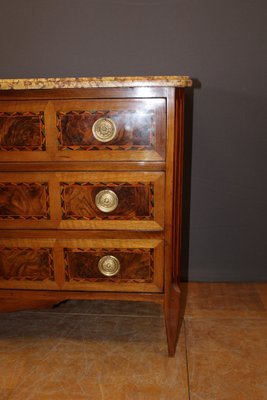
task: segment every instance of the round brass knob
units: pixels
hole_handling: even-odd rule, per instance
[[[109,118],[99,118],[99,119],[95,121],[92,127],[92,131],[95,138],[101,142],[108,142],[115,138],[117,133],[116,125],[115,124],[113,120]]]
[[[117,274],[119,272],[120,268],[120,264],[119,260],[116,257],[109,255],[105,256],[104,256],[99,260],[98,265],[99,270],[103,275],[108,276],[113,276]]]
[[[107,213],[111,212],[117,208],[118,204],[118,197],[114,191],[106,189],[108,190],[103,190],[97,193],[96,197],[95,198],[95,203],[98,209],[102,211]]]

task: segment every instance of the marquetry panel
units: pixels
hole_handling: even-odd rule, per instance
[[[4,112],[0,111],[0,151],[37,151],[35,150],[43,151],[46,147],[45,139],[44,116],[44,112]]]
[[[49,203],[49,196],[48,183],[34,182],[0,182],[0,220],[6,219],[11,220],[21,219],[22,220],[31,220],[48,219],[50,218]]]
[[[50,111],[49,101],[42,101],[0,101],[0,161],[43,161],[51,159],[50,151],[51,153],[50,143],[51,126],[50,124],[52,115]]]
[[[94,249],[64,249],[65,265],[65,275],[66,281],[75,281],[79,282],[83,281],[88,282],[100,282],[104,281],[115,282],[152,282],[154,270],[154,253],[153,249],[120,249],[116,248],[104,249]],[[119,260],[121,267],[120,271],[114,277],[105,277],[100,271],[98,267],[98,263],[101,258],[110,255],[111,255]]]
[[[163,242],[159,240],[145,239],[147,240],[133,239],[113,239],[93,240],[79,239],[81,240],[58,241],[58,245],[63,248],[65,279],[64,289],[92,290],[147,291],[158,291],[162,290],[163,272],[162,266],[163,258]],[[113,276],[105,276],[99,269],[99,262],[106,256],[116,257],[120,265],[119,271]]]
[[[92,219],[101,220],[153,220],[154,216],[154,183],[135,182],[131,183],[125,182],[83,182],[65,183],[61,182],[62,219],[66,220],[70,219],[75,220],[88,220]],[[96,195],[104,190],[112,190],[116,195],[119,200],[116,209],[110,212],[106,213],[102,211],[96,206]]]
[[[127,229],[162,230],[164,225],[164,200],[162,196],[164,189],[164,173],[160,172],[153,172],[149,173],[145,172],[116,172],[75,173],[71,172],[69,173],[57,173],[57,178],[60,182],[61,200],[61,216],[62,220],[59,226],[60,228],[75,229]],[[105,190],[112,191],[117,197],[118,204],[115,209],[109,212],[105,212],[98,208],[97,194]]]
[[[52,173],[24,172],[15,173],[13,172],[4,173],[3,171],[0,175],[0,229],[39,229],[56,228],[58,222],[57,220],[56,205],[59,201],[57,195],[58,188]]]
[[[54,257],[51,240],[24,240],[20,239],[10,240],[0,239],[0,288],[16,288],[21,289],[25,288],[40,289],[44,289],[49,288],[54,289],[58,288],[56,283],[55,272]]]
[[[94,101],[96,100],[57,101],[52,104],[55,108],[58,144],[58,157],[62,158],[67,156],[70,160],[126,160],[162,160],[165,156],[165,121],[164,117],[165,103],[164,99],[121,100],[115,99],[111,101],[105,100]],[[107,141],[102,142],[93,132],[93,126],[95,122],[103,119],[110,119],[115,128],[116,133],[112,139]]]
[[[71,150],[133,150],[152,149],[155,144],[155,114],[153,110],[149,110],[141,114],[132,110],[118,111],[106,110],[100,111],[79,111],[57,112],[57,121],[59,149],[64,150],[68,149]],[[92,132],[92,126],[99,118],[111,118],[117,128],[117,136],[108,143],[103,143],[95,138]]]

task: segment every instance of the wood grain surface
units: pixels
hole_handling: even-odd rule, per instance
[[[120,219],[125,220],[143,220],[153,220],[154,198],[154,184],[138,182],[134,183],[120,182],[111,182],[105,183],[101,182],[91,183],[90,182],[82,183],[77,182],[72,184],[66,183],[61,183],[61,193],[62,219],[82,219],[87,220],[91,219],[118,220]],[[96,202],[96,197],[99,192],[107,189],[116,194],[118,198],[118,205],[115,210],[106,213],[98,209]]]
[[[31,182],[0,182],[0,219],[34,219],[32,220],[41,219],[49,219],[49,196],[48,185],[47,183]]]
[[[154,267],[153,263],[154,259],[154,253],[152,249],[121,249],[117,248],[101,249],[70,249],[64,248],[65,270],[65,275],[66,281],[76,281],[97,282],[101,281],[116,282],[134,282],[138,283],[147,282],[152,282],[153,278]],[[119,260],[121,267],[119,272],[113,277],[106,277],[99,271],[98,264],[99,261],[102,257],[111,255],[115,257]]]
[[[36,113],[32,112],[2,112],[0,109],[0,151],[24,151],[45,150],[44,116],[43,112]]]
[[[57,112],[57,119],[59,150],[101,150],[101,149],[110,151],[115,150],[133,150],[152,149],[154,145],[155,140],[154,136],[155,132],[155,114],[153,110],[142,111],[127,111],[97,110],[95,111],[79,111]],[[102,143],[93,136],[92,129],[92,125],[100,118],[110,118],[115,123],[117,132],[116,137],[107,143]]]
[[[0,288],[16,288],[25,289],[30,288],[34,289],[47,288],[56,288],[54,270],[54,265],[52,249],[48,248],[12,247],[0,247]]]

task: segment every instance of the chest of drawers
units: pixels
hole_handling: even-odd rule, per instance
[[[179,320],[179,269],[181,226],[184,92],[186,86],[191,86],[191,80],[187,77],[175,76],[171,77],[149,77],[7,80],[0,80],[0,311],[8,311],[51,306],[67,299],[91,299],[147,301],[161,303],[164,309],[169,355],[174,356]]]

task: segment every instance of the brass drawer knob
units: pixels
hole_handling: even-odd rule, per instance
[[[96,197],[95,198],[95,203],[98,209],[102,211],[107,213],[111,212],[117,208],[118,204],[118,197],[114,191],[108,189],[107,190],[103,190],[97,193]]]
[[[109,255],[105,256],[104,256],[99,260],[98,265],[99,270],[103,275],[108,276],[113,276],[117,274],[119,272],[120,268],[120,264],[119,260],[116,257]]]
[[[108,142],[115,138],[117,134],[117,131],[116,126],[113,120],[109,118],[99,118],[99,119],[95,121],[92,127],[93,136],[99,141],[102,142]]]

